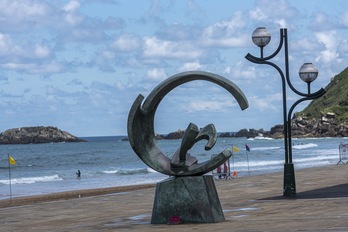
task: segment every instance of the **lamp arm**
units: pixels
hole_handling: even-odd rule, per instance
[[[306,97],[313,97],[317,95],[322,94],[319,96],[322,96],[326,91],[322,88],[316,92],[311,94],[307,93],[303,93],[297,90],[292,84],[290,80],[289,76],[286,76],[286,78],[288,85],[291,89],[292,91],[301,96]]]
[[[283,45],[284,39],[284,30],[287,30],[285,29],[280,29],[280,39],[278,47],[274,53],[269,56],[261,58],[257,57],[254,56],[249,53],[247,54],[245,58],[249,57],[248,56],[254,60],[264,61],[269,60],[276,56],[280,51]]]

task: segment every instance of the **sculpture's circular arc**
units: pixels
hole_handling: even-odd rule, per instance
[[[178,172],[171,169],[170,160],[167,156],[163,154],[158,145],[155,137],[154,128],[154,119],[157,107],[166,94],[167,94],[176,87],[185,83],[196,80],[205,80],[219,85],[232,94],[236,99],[242,110],[246,109],[248,106],[248,102],[242,91],[231,81],[221,76],[207,72],[197,71],[191,71],[177,74],[167,79],[158,85],[149,95],[142,107],[141,104],[144,98],[142,95],[139,95],[134,102],[129,113],[127,126],[129,142],[135,152],[143,162],[153,169],[163,174],[173,176],[183,176],[202,175],[214,169],[226,161],[231,156],[230,152],[226,150],[209,160],[200,164],[196,164]]]
[[[156,110],[160,102],[164,97],[167,94],[172,90],[178,86],[185,83],[196,80],[203,80],[211,82],[221,86],[233,95],[239,104],[240,108],[243,110],[248,108],[248,102],[245,96],[239,87],[232,82],[228,79],[219,75],[207,72],[199,71],[188,71],[190,72],[185,72],[177,74],[167,79],[161,83],[156,87],[151,92],[145,101],[142,107],[143,110]]]

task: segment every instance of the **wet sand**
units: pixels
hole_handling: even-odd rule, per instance
[[[219,180],[215,182],[226,221],[218,223],[198,224],[163,225],[154,225],[150,224],[155,191],[155,185],[151,184],[147,185],[84,190],[37,196],[17,198],[0,201],[0,225],[1,231],[149,231],[276,231],[348,231],[348,165],[333,165],[325,167],[296,170],[297,197],[286,200],[282,195],[283,173],[274,173],[262,175],[238,178],[230,180]]]

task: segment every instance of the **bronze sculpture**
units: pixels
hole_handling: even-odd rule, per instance
[[[214,145],[216,141],[216,131],[214,125],[210,124],[200,130],[195,124],[191,123],[188,127],[186,131],[180,147],[173,156],[172,160],[162,153],[156,141],[154,129],[154,117],[158,106],[165,95],[178,86],[185,83],[196,80],[203,80],[211,82],[221,86],[234,96],[242,110],[248,108],[248,102],[242,91],[234,83],[227,79],[216,74],[200,71],[192,71],[177,74],[171,77],[162,82],[152,91],[142,105],[141,104],[144,98],[141,94],[137,97],[131,108],[128,118],[128,137],[132,147],[135,152],[143,162],[153,169],[163,174],[171,176],[189,176],[202,175],[216,168],[227,160],[231,155],[231,151],[227,149],[206,162],[200,163],[187,152],[197,141],[204,139],[208,140],[205,150],[211,149]]]

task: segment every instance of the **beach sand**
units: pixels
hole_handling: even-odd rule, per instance
[[[150,224],[155,191],[155,184],[75,191],[54,194],[16,198],[0,201],[0,231],[143,231],[147,232],[160,231],[348,231],[348,165],[332,165],[325,167],[297,170],[295,165],[297,193],[296,198],[286,199],[282,197],[283,173],[272,173],[263,175],[244,177],[228,180],[219,180],[215,182],[226,220],[224,222],[203,224],[155,225]]]

